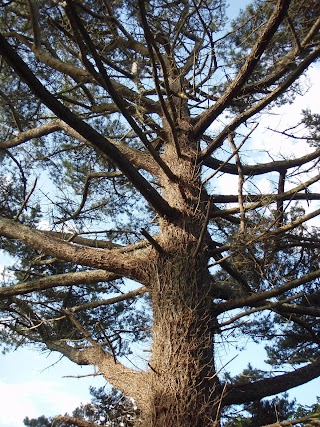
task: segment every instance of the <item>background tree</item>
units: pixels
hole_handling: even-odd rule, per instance
[[[132,402],[115,390],[108,392],[104,387],[98,389],[92,388],[89,390],[93,397],[91,402],[81,406],[73,411],[72,416],[68,415],[48,418],[42,415],[36,419],[25,418],[24,425],[28,427],[65,426],[77,426],[80,418],[84,423],[92,422],[96,425],[106,425],[109,427],[128,427],[133,426],[135,421],[139,416],[139,412]],[[227,427],[233,427],[237,426],[246,427],[257,427],[278,422],[282,419],[289,420],[295,424],[297,420],[306,419],[308,416],[310,422],[320,410],[318,402],[310,406],[305,406],[297,404],[296,400],[289,401],[288,397],[285,393],[283,396],[267,400],[258,401],[243,405],[241,409],[238,407],[231,407],[223,415],[223,424]],[[238,383],[243,382],[244,378],[248,378],[248,374],[253,375],[253,371],[250,367],[235,379]],[[303,425],[303,421],[297,424]]]
[[[24,420],[24,425],[28,427],[65,426],[77,426],[82,421],[84,427],[91,424],[112,427],[132,427],[139,416],[139,412],[133,401],[114,389],[108,391],[103,387],[97,388],[90,388],[90,392],[92,399],[90,403],[82,404],[72,412],[72,416],[67,415],[55,417],[49,417],[41,416],[36,419],[29,419],[27,416]]]
[[[310,187],[320,179],[318,165],[319,147],[301,157],[246,164],[244,147],[260,121],[260,114],[275,105],[290,102],[299,90],[299,79],[320,55],[318,1],[300,2],[296,0],[254,1],[228,29],[224,0],[145,1],[5,1],[1,6],[1,161],[2,167],[0,232],[2,249],[15,256],[14,274],[6,278],[1,289],[1,339],[6,347],[23,343],[58,352],[79,365],[95,365],[109,383],[126,395],[134,398],[141,412],[139,423],[145,426],[209,427],[219,423],[221,411],[231,405],[248,403],[285,391],[320,376],[317,288],[319,283],[319,230],[307,223],[320,213],[317,205],[320,195]],[[244,335],[258,342],[268,341],[269,363],[287,372],[280,375],[264,374],[243,385],[220,378],[215,359],[225,340]],[[152,347],[144,370],[127,365],[120,357],[129,355],[136,340]],[[238,176],[238,191],[218,192],[221,176]],[[302,119],[310,129],[307,140],[316,146],[315,124],[318,118],[311,111]],[[259,178],[263,176],[279,180],[271,194],[259,192]]]

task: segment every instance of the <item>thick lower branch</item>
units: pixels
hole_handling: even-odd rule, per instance
[[[90,365],[97,366],[100,372],[110,384],[128,396],[134,398],[140,407],[145,405],[144,401],[144,397],[147,375],[146,373],[132,370],[115,360],[113,356],[105,351],[100,346],[90,347],[82,350],[78,350],[66,344],[59,341],[54,342],[46,342],[47,347],[51,350],[59,352],[73,362],[79,365]]]
[[[72,262],[76,264],[107,270],[113,273],[121,275],[143,283],[148,282],[148,276],[142,266],[146,264],[150,255],[150,250],[141,251],[137,254],[123,254],[116,250],[105,250],[90,248],[70,243],[52,236],[49,236],[44,232],[30,228],[12,220],[0,217],[0,235],[4,236],[10,239],[17,239],[31,248],[38,250],[62,260]],[[145,251],[147,251],[147,256],[145,256]]]
[[[0,300],[16,295],[24,295],[36,291],[40,291],[56,287],[86,284],[90,284],[115,280],[118,276],[112,273],[110,273],[104,270],[93,270],[91,271],[83,271],[50,276],[45,277],[35,280],[17,284],[15,285],[0,288]]]

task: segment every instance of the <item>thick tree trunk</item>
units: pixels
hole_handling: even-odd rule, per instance
[[[142,415],[142,427],[211,427],[218,424],[219,401],[217,377],[214,370],[213,349],[214,320],[208,268],[208,258],[204,251],[196,248],[207,243],[208,235],[204,233],[206,211],[208,207],[208,198],[201,184],[199,167],[197,166],[195,156],[199,149],[198,143],[189,139],[189,122],[182,119],[180,123],[179,142],[181,149],[181,156],[177,156],[174,144],[167,141],[163,158],[179,181],[174,183],[164,175],[161,180],[162,195],[170,205],[181,212],[181,218],[169,222],[164,219],[160,220],[160,232],[158,241],[163,250],[154,261],[151,277],[151,293],[153,312],[153,342],[148,389],[146,391],[147,405]]]
[[[149,403],[143,426],[148,427],[165,427],[169,426],[186,427],[203,427],[216,425],[218,403],[217,392],[217,384],[214,367],[213,354],[213,344],[212,303],[207,274],[207,266],[204,260],[183,256],[160,258],[155,267],[155,281],[152,292],[152,298],[154,314],[152,360],[150,361],[151,379],[148,393]]]

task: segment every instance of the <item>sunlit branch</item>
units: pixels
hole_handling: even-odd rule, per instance
[[[126,254],[117,252],[116,257],[114,250],[106,250],[96,249],[78,245],[64,241],[53,236],[49,236],[45,233],[39,230],[35,230],[11,220],[4,218],[0,218],[0,235],[13,239],[19,240],[30,247],[55,257],[59,259],[100,269],[104,269],[119,275],[128,277],[143,282],[147,279],[146,274],[141,267],[147,262],[142,250],[137,254]]]
[[[128,300],[144,294],[148,292],[148,288],[144,286],[142,286],[135,290],[113,297],[107,299],[94,301],[69,308],[69,311],[73,313],[95,308],[103,306],[111,305],[116,303]]]
[[[316,216],[320,215],[320,208],[316,210],[311,212],[298,218],[298,219],[280,227],[273,231],[272,232],[273,236],[281,234],[293,229],[301,225],[311,219],[316,217]]]
[[[232,300],[217,305],[217,311],[220,313],[245,306],[254,306],[258,303],[264,300],[282,295],[284,293],[314,280],[320,277],[320,269],[312,272],[308,273],[297,279],[292,280],[285,283],[272,289],[252,295],[242,297],[237,300]]]
[[[303,293],[289,297],[289,298],[273,302],[271,301],[263,301],[263,304],[262,304],[257,307],[247,310],[236,315],[232,317],[226,321],[219,323],[219,328],[223,328],[227,326],[231,325],[238,320],[242,318],[250,315],[254,313],[259,312],[266,310],[271,310],[276,309],[280,306],[291,301],[303,296]],[[237,324],[234,326],[236,327],[239,325]],[[290,306],[289,303],[288,306]]]
[[[87,285],[102,282],[106,282],[117,279],[119,276],[113,273],[110,273],[104,270],[90,270],[86,271],[76,272],[49,276],[38,279],[0,288],[0,300],[2,300],[15,295],[24,295],[33,292],[37,292],[58,287],[64,287],[76,285]]]
[[[269,163],[250,165],[243,165],[243,171],[244,175],[250,176],[254,176],[263,174],[271,172],[281,172],[288,169],[301,166],[307,163],[320,157],[320,149],[318,149],[313,152],[304,156],[286,160],[274,161]],[[204,160],[203,164],[208,167],[221,170],[226,173],[234,175],[238,174],[236,165],[232,164],[225,164],[227,163],[213,158],[209,157]]]
[[[19,132],[19,134],[8,140],[0,142],[0,149],[5,149],[14,147],[24,143],[32,139],[37,138],[48,135],[52,133],[61,129],[60,121],[58,118],[46,123],[35,128],[24,131]]]

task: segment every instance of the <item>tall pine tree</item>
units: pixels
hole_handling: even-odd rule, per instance
[[[1,184],[0,231],[2,249],[15,257],[14,274],[5,277],[0,291],[2,343],[7,347],[23,343],[58,352],[78,365],[94,365],[111,385],[136,401],[140,412],[139,425],[147,427],[204,427],[218,425],[222,410],[233,404],[247,404],[306,383],[320,375],[319,344],[319,231],[307,222],[319,215],[319,194],[311,186],[319,181],[317,136],[313,127],[318,118],[310,111],[303,119],[309,130],[308,141],[316,147],[307,155],[262,162],[246,163],[245,148],[263,114],[275,106],[290,102],[299,91],[300,78],[320,56],[318,2],[291,0],[254,1],[229,26],[224,0],[161,0],[5,1],[0,6],[1,101]],[[247,384],[222,380],[216,361],[225,341],[243,336],[261,343],[267,340],[269,362],[286,373],[253,378]],[[130,366],[118,358],[131,353],[137,340],[151,347],[145,370]],[[259,192],[259,178],[278,180],[272,193]],[[229,175],[238,178],[237,188],[221,188],[221,179]]]

